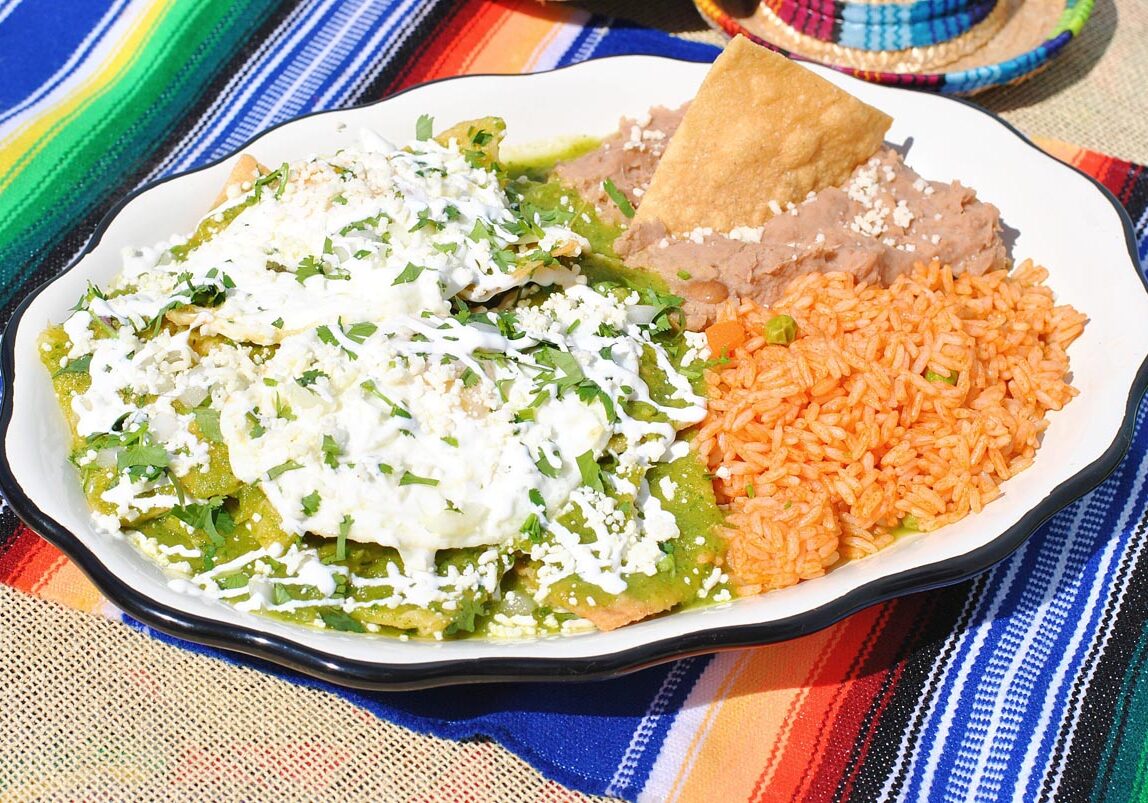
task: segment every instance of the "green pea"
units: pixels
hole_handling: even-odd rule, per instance
[[[790,315],[781,314],[773,317],[764,325],[764,336],[768,344],[787,345],[795,340],[797,332],[797,323]]]
[[[954,371],[951,375],[946,376],[933,371],[931,369],[927,369],[924,375],[925,379],[932,382],[941,382],[955,386],[958,380],[959,372]]]

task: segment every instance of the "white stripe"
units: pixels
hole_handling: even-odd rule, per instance
[[[1066,681],[1069,662],[1065,661],[1058,666],[1052,680],[1052,687],[1041,710],[1034,733],[1024,757],[1016,788],[1020,790],[1026,789],[1035,766],[1036,755],[1044,736],[1051,724],[1052,706]],[[1089,667],[1085,678],[1085,688],[1095,669],[1095,661],[1089,662],[1089,658],[1102,655],[1126,592],[1126,588],[1116,588],[1116,603],[1112,609],[1110,622],[1104,631],[1094,634],[1092,642],[1086,650],[1083,665]],[[1106,544],[1101,556],[1100,576],[1107,576],[1116,555],[1118,540],[1112,539]],[[1143,548],[1143,539],[1137,541],[1133,550],[1122,557],[1121,563],[1135,562]],[[1090,613],[1096,608],[1100,597],[1100,584],[1093,584],[1087,606]],[[1075,632],[1067,654],[1072,655],[1079,653],[1083,635],[1083,630]],[[1070,709],[1065,712],[1073,723],[1070,738],[1079,717],[1079,710]],[[1044,767],[1056,773],[1056,786],[1063,771],[1063,764],[1058,767]],[[1131,511],[1131,500],[1125,509],[1126,513]],[[1138,485],[1142,485],[1143,472],[1139,476]]]
[[[981,737],[972,768],[967,772],[968,784],[980,797],[983,792],[994,796],[999,790],[999,781],[994,785],[988,766],[991,759],[1001,762],[1000,753],[1011,753],[1022,721],[1018,704],[1030,702],[1036,685],[1030,680],[1021,680],[1019,676],[1022,671],[1033,677],[1032,666],[1037,661],[1046,665],[1049,658],[1046,645],[1036,643],[1043,635],[1046,624],[1055,631],[1065,627],[1071,602],[1063,602],[1061,611],[1053,611],[1054,599],[1043,604],[1030,598],[1041,595],[1046,589],[1056,589],[1067,575],[1075,579],[1074,587],[1062,593],[1074,597],[1085,580],[1078,571],[1068,572],[1071,549],[1059,549],[1048,577],[1036,578],[1036,588],[1027,587],[1018,604],[1020,610],[1034,604],[1038,612],[1037,616],[1025,618],[1013,615],[1002,637],[1003,648],[998,654],[1009,657],[989,704],[974,705],[974,717],[979,708],[987,715],[988,725]],[[1080,527],[1088,509],[1088,505],[1078,505],[1071,524],[1066,533],[1066,541]],[[1039,552],[1038,567],[1041,558],[1046,552]],[[1040,678],[1039,670],[1034,676]]]
[[[571,15],[570,19],[559,24],[559,29],[549,41],[543,41],[537,46],[525,63],[525,72],[541,71],[554,68],[573,42],[582,31],[582,23],[586,21],[590,15],[581,9],[574,9],[575,13]]]
[[[296,94],[307,78],[314,72],[314,68],[324,65],[327,56],[341,43],[343,37],[363,15],[371,11],[371,3],[367,2],[360,5],[341,27],[332,33],[329,40],[316,55],[311,58],[312,68],[300,74],[275,101],[264,115],[255,125],[255,129],[260,129],[277,120],[281,110],[294,100]]]
[[[172,165],[191,145],[207,135],[203,134],[204,128],[213,121],[213,117],[221,108],[232,105],[232,97],[238,88],[248,83],[251,72],[261,67],[261,60],[270,49],[278,46],[280,41],[294,26],[298,18],[303,15],[305,6],[299,5],[293,10],[259,46],[257,50],[245,61],[227,83],[208,108],[195,122],[193,126],[182,138],[179,143],[166,154],[164,158],[151,169],[145,181],[151,181],[179,169],[187,169],[187,161],[173,169]]]
[[[367,71],[357,82],[360,87],[365,87],[371,84],[386,67],[393,61],[396,54],[400,51],[404,44],[413,34],[417,26],[439,3],[435,2],[427,2],[419,6],[415,13],[408,20],[404,20],[407,24],[399,28],[399,33],[393,41],[386,44],[386,57],[367,67]],[[355,94],[347,97],[358,99],[361,95]]]
[[[572,62],[578,62],[583,61],[589,58],[597,48],[600,43],[609,32],[612,19],[606,25],[600,26],[592,30],[579,48],[571,57]]]
[[[20,4],[23,0],[11,0],[7,4],[0,6],[0,23],[2,23]]]
[[[932,787],[935,780],[938,763],[956,715],[956,708],[962,692],[969,679],[978,654],[984,646],[991,624],[998,612],[1006,591],[1014,582],[1024,554],[1030,547],[1031,541],[1026,541],[1007,565],[1006,573],[999,592],[992,597],[990,607],[980,619],[981,624],[975,628],[971,642],[970,650],[961,661],[953,687],[949,694],[946,707],[942,712],[938,728],[938,737],[926,759],[925,769],[921,784],[921,797],[929,800]]]
[[[434,7],[436,3],[421,3],[417,0],[406,0],[403,4],[394,10],[384,24],[379,26],[370,39],[365,43],[349,66],[323,95],[317,100],[316,108],[328,108],[338,104],[348,83],[354,81],[360,85],[367,85],[369,81],[359,76],[365,64],[378,56],[377,51],[382,40],[390,35],[400,25],[415,27]],[[397,43],[388,42],[386,49],[392,52],[397,50]],[[414,5],[414,12],[408,17],[408,10]],[[392,59],[386,58],[387,63]]]
[[[107,29],[102,37],[81,61],[79,67],[49,91],[22,108],[19,116],[12,116],[0,123],[0,141],[27,127],[42,112],[54,106],[72,94],[78,86],[89,79],[94,69],[104,63],[119,48],[126,33],[135,26],[148,4],[143,0],[133,0],[123,14]]]
[[[96,24],[72,52],[65,63],[18,104],[0,114],[0,124],[29,108],[44,96],[49,93],[54,85],[69,73],[89,55],[89,49],[107,30],[112,22],[127,3],[127,0],[118,0]],[[4,12],[0,9],[0,23],[4,18]]]
[[[225,105],[223,114],[214,120],[211,131],[199,137],[191,149],[182,156],[177,169],[185,169],[196,161],[235,117],[243,105],[258,91],[264,89],[263,85],[267,78],[286,57],[289,52],[309,36],[312,30],[329,8],[335,4],[338,0],[322,0],[321,4],[313,13],[306,24],[293,31],[288,39],[276,53],[273,58],[261,67],[255,80],[250,81],[238,96]]]
[[[640,803],[666,803],[674,783],[679,777],[687,778],[697,760],[698,750],[687,756],[690,745],[696,743],[700,745],[718,717],[718,710],[705,722],[707,714],[712,706],[717,710],[725,703],[716,696],[723,685],[728,687],[735,679],[732,673],[735,667],[742,664],[737,673],[744,671],[745,649],[733,652],[720,653],[713,658],[700,677],[676,716],[662,744],[648,779],[637,798]]]
[[[629,785],[638,762],[648,743],[657,724],[665,713],[670,697],[680,684],[689,666],[695,659],[687,659],[675,663],[659,688],[638,726],[635,730],[620,763],[605,792],[606,796],[616,796]]]
[[[1111,613],[1107,624],[1093,641],[1093,646],[1086,650],[1083,671],[1078,674],[1082,681],[1082,688],[1087,689],[1091,684],[1101,657],[1106,651],[1129,588],[1123,586],[1115,589],[1116,593],[1111,602]],[[1070,753],[1082,711],[1081,707],[1067,710],[1069,727],[1063,750],[1066,755]],[[1142,536],[1138,541],[1133,537],[1132,549],[1122,557],[1121,564],[1135,564],[1144,550],[1145,540]],[[1063,777],[1066,762],[1061,762],[1052,768],[1050,795],[1054,799]],[[1130,494],[1121,516],[1121,529],[1130,522],[1133,502],[1141,491],[1137,490]],[[1148,472],[1148,458],[1141,462],[1136,475],[1136,489],[1142,488]],[[1117,539],[1113,539],[1106,545],[1105,554],[1116,549]]]

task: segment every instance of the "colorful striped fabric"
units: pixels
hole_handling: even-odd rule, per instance
[[[826,630],[783,644],[692,659],[600,683],[445,689],[422,693],[371,694],[325,686],[380,717],[445,737],[494,737],[553,778],[581,790],[643,800],[1133,800],[1148,796],[1148,535],[1148,407],[1141,408],[1130,455],[1103,485],[1053,518],[1009,560],[971,582],[874,607]],[[249,0],[194,3],[171,0],[89,0],[62,7],[52,0],[0,0],[0,267],[0,297],[5,315],[31,287],[65,267],[115,200],[140,183],[219,158],[262,129],[302,112],[372,100],[417,82],[459,73],[536,71],[614,52],[644,52],[710,60],[714,49],[567,8],[531,2],[318,0],[292,6]],[[60,553],[4,512],[0,512],[0,581],[26,592],[108,616],[122,617]],[[1141,260],[1148,263],[1148,177],[1143,168],[1057,143],[1043,143],[1050,151],[1101,179],[1128,208],[1136,224]],[[260,664],[302,686],[324,684]],[[183,644],[233,662],[246,660]]]

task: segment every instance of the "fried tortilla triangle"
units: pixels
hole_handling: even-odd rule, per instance
[[[662,157],[636,215],[635,224],[659,219],[671,233],[683,233],[705,226],[724,233],[738,226],[759,226],[788,203],[799,203],[811,192],[843,183],[855,168],[875,153],[893,119],[796,63],[738,35],[715,61]]]

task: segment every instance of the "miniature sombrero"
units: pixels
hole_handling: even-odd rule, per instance
[[[971,94],[995,86],[1019,82],[1043,68],[1078,34],[1091,13],[1094,0],[694,0],[699,11],[710,24],[732,36],[740,33],[766,46],[805,60],[817,62],[871,81],[933,90],[949,94]]]

